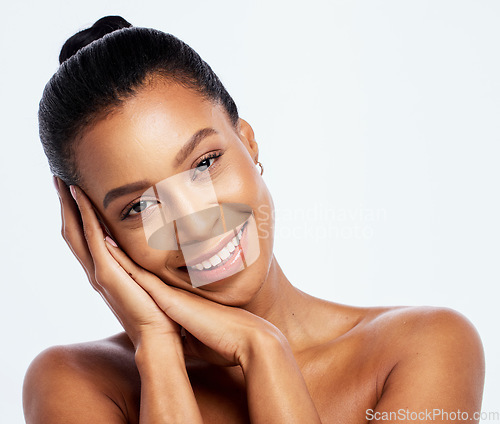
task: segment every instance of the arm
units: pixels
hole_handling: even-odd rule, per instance
[[[183,290],[168,286],[154,275],[138,266],[119,248],[103,241],[104,235],[89,201],[81,190],[77,190],[76,199],[82,216],[84,232],[95,266],[96,286],[117,316],[132,340],[136,349],[136,361],[141,378],[141,424],[169,422],[202,422],[201,415],[188,379],[183,354],[196,352],[208,359],[242,366],[247,384],[250,415],[253,423],[270,422],[277,423],[320,423],[319,417],[287,341],[279,330],[267,321],[244,310],[215,303]],[[179,324],[190,334],[184,346],[180,340]],[[265,398],[264,406],[259,403]]]
[[[178,338],[151,338],[143,338],[136,351],[135,357],[141,380],[140,424],[152,423],[156,424],[167,423],[203,423],[202,418],[191,387],[186,370],[182,345]]]
[[[484,379],[484,356],[481,342],[476,330],[469,321],[455,311],[444,309],[427,309],[417,308],[417,314],[411,312],[402,318],[409,334],[394,340],[394,348],[403,353],[400,359],[392,369],[385,382],[380,399],[373,411],[367,411],[367,418],[372,423],[410,423],[419,422],[448,423],[463,421],[478,423],[480,418],[473,415],[480,411]]]
[[[124,371],[118,363],[127,361],[123,354],[112,346],[80,344],[75,346],[55,346],[44,351],[35,358],[27,371],[23,387],[23,405],[26,424],[123,424],[135,421],[134,417],[128,416],[129,411],[116,380],[123,377],[116,375]],[[198,424],[202,422],[196,402],[186,375],[183,357],[179,352],[175,340],[161,339],[152,337],[142,340],[135,355],[142,388],[140,404],[139,424],[186,423]]]
[[[247,358],[242,361],[242,367],[246,382],[248,404],[251,423],[277,423],[298,424],[305,423],[312,424],[321,422],[302,375],[287,341],[272,336],[266,338],[260,343],[254,343]]]
[[[184,344],[184,352],[189,356],[198,357],[218,365],[237,365],[241,366],[245,379],[250,419],[253,424],[268,423],[278,424],[283,423],[320,423],[319,416],[287,340],[279,330],[269,322],[245,310],[216,303],[186,291],[153,281],[140,280],[139,284],[148,292],[163,311],[186,330],[186,340]]]
[[[141,379],[141,397],[140,424],[185,423],[202,423],[201,415],[188,378],[185,366],[179,325],[167,317],[136,281],[152,281],[163,284],[157,277],[137,265],[120,249],[116,247],[112,256],[108,250],[112,245],[104,241],[104,235],[89,199],[78,187],[73,194],[81,213],[85,237],[95,265],[96,285],[103,288],[100,291],[130,336],[136,351],[135,359]]]
[[[140,424],[183,423],[202,423],[201,416],[186,373],[178,325],[167,316],[135,280],[157,280],[161,284],[165,284],[155,276],[137,265],[122,251],[116,247],[113,257],[107,249],[111,246],[104,241],[104,234],[90,202],[83,192],[77,189],[74,203],[68,189],[62,181],[58,181],[58,191],[61,203],[63,223],[62,234],[71,249],[84,268],[93,287],[103,298],[123,326],[134,346],[136,353],[136,363],[141,379],[141,405]],[[115,403],[120,397],[112,383],[105,387],[102,373],[92,372],[93,364],[91,354],[85,366],[74,366],[77,362],[70,354],[60,355],[50,351],[35,360],[27,374],[24,395],[27,424],[38,423],[122,423],[127,419]]]

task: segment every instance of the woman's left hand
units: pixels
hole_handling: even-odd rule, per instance
[[[137,282],[150,295],[167,316],[184,328],[186,335],[184,342],[184,351],[187,356],[197,357],[220,366],[243,365],[252,353],[252,349],[258,344],[269,342],[287,344],[286,339],[278,328],[266,320],[240,308],[223,305],[184,290],[164,284],[159,280],[151,279]],[[113,256],[118,253],[119,248],[107,246]]]
[[[278,328],[268,321],[241,308],[223,305],[207,299],[188,291],[166,285],[159,279],[144,279],[137,282],[151,297],[170,319],[183,327],[186,332],[183,348],[185,356],[199,358],[219,366],[239,365],[244,375],[250,422],[257,424],[266,422],[294,424],[308,423],[312,424],[321,423],[320,417],[309,392],[300,368],[296,361],[289,342]],[[120,248],[107,246],[112,254],[121,253],[115,250]]]

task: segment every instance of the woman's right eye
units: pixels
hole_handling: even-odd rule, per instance
[[[152,204],[156,204],[160,203],[156,200],[142,200],[140,201],[135,203],[124,213],[123,218],[124,219],[137,215],[141,214],[143,212]]]

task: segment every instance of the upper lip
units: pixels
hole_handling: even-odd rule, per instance
[[[204,261],[209,259],[225,247],[235,236],[247,221],[246,221],[231,231],[231,233],[220,241],[207,252],[200,255],[194,259],[191,259],[188,264],[186,261],[186,266],[193,266]]]

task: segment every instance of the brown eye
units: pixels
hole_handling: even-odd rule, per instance
[[[156,200],[141,200],[141,201],[134,203],[128,210],[124,215],[124,218],[141,214],[144,211],[149,208],[150,208],[151,204],[156,204],[160,203]]]
[[[197,175],[206,171],[212,166],[216,159],[220,157],[223,154],[219,153],[213,153],[209,156],[201,159],[196,166],[193,173],[192,180],[196,179]]]
[[[139,213],[146,209],[147,205],[147,201],[141,201],[139,202],[138,202],[132,206],[129,212],[129,214]]]
[[[215,160],[215,158],[205,158],[207,159],[203,159],[197,166],[196,169],[200,172],[202,172],[209,168],[213,163]]]

